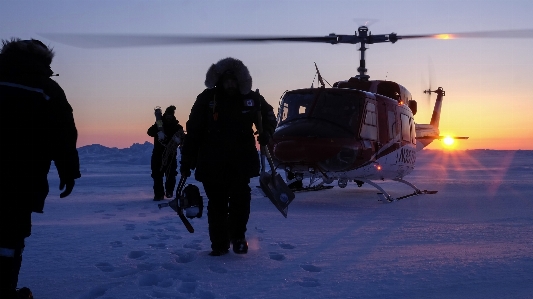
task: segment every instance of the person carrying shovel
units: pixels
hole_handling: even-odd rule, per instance
[[[211,245],[210,256],[219,256],[228,253],[231,243],[234,253],[245,254],[249,250],[245,235],[250,212],[251,190],[249,186],[250,178],[259,176],[260,162],[254,136],[253,125],[260,110],[262,131],[257,138],[260,145],[267,145],[276,127],[276,120],[273,109],[258,92],[252,91],[252,78],[247,68],[240,60],[229,57],[219,61],[208,69],[205,82],[206,88],[197,98],[191,110],[186,126],[187,133],[181,150],[180,175],[187,177],[191,175],[191,170],[196,168],[195,179],[203,183],[208,202],[208,220]]]

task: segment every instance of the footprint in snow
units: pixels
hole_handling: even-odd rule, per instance
[[[132,251],[128,253],[128,258],[132,259],[136,259],[140,260],[145,259],[147,258],[147,254],[143,251]]]
[[[136,266],[138,270],[145,271],[150,271],[154,270],[157,266],[156,264],[150,263],[140,263]]]
[[[303,264],[305,265],[300,265],[300,267],[306,271],[311,272],[321,272],[321,268],[318,267],[310,264]]]
[[[112,272],[116,269],[111,264],[106,262],[102,262],[95,265],[97,268],[103,272]]]
[[[132,239],[137,240],[145,240],[149,239],[153,237],[153,235],[150,235],[143,234],[139,235],[136,235],[132,237]]]
[[[171,237],[168,235],[162,234],[158,234],[157,237],[158,240],[163,240],[161,241],[166,240],[167,240]]]
[[[179,293],[184,293],[191,294],[195,292],[197,288],[198,283],[197,282],[198,279],[194,276],[187,274],[182,274],[177,278],[182,281],[178,289]]]
[[[111,247],[114,248],[122,247],[123,245],[121,241],[112,241],[114,242],[110,242]]]
[[[189,263],[195,260],[197,256],[196,252],[192,251],[187,252],[183,252],[179,251],[181,252],[174,252],[173,254],[177,255],[177,257],[175,259],[176,262],[181,263]]]
[[[146,213],[139,213],[138,216],[141,217],[146,217]]]
[[[116,216],[116,214],[108,213],[107,213],[101,218],[104,219],[110,219],[112,217]]]
[[[167,262],[169,263],[163,263],[161,266],[162,268],[167,270],[170,271],[181,271],[182,269],[182,267],[173,263]]]
[[[279,246],[284,249],[293,249],[296,247],[290,244],[284,243],[283,243],[279,243]]]
[[[135,226],[136,228],[135,224],[124,224],[125,229],[128,230],[135,230]]]
[[[146,273],[144,274],[139,276],[138,283],[139,286],[157,286],[163,279],[158,275],[155,273]]]
[[[122,270],[119,271],[116,271],[110,274],[110,277],[115,278],[121,278],[137,274],[139,271],[138,269],[130,268]]]
[[[278,261],[282,261],[285,260],[285,256],[282,254],[275,252],[269,252],[269,255],[270,259]]]
[[[158,243],[156,244],[148,244],[151,248],[160,249],[166,249],[167,246],[166,243]]]
[[[260,229],[262,228],[255,227],[255,230],[259,233],[264,233],[265,231],[265,229]]]
[[[320,286],[320,284],[317,279],[311,278],[307,278],[303,277],[301,281],[297,282],[300,286],[305,287],[315,287]]]
[[[104,210],[98,210],[94,211],[94,213],[102,213],[106,211]]]

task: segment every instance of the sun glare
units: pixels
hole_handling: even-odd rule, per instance
[[[451,147],[454,143],[455,139],[449,136],[448,136],[443,139],[443,143],[448,147]]]
[[[452,34],[438,34],[434,36],[434,38],[439,39],[453,39],[454,37],[454,35]]]

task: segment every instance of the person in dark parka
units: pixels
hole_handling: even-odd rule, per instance
[[[183,128],[179,123],[175,116],[176,107],[172,105],[167,107],[162,117],[163,123],[163,131],[159,130],[156,122],[148,129],[147,134],[154,138],[154,146],[151,159],[151,176],[154,182],[153,187],[155,201],[163,200],[165,196],[170,199],[173,195],[173,191],[176,183],[177,167],[177,163],[176,156],[177,148],[182,142],[184,135]],[[164,183],[164,177],[167,177]]]
[[[74,188],[75,180],[80,177],[78,152],[76,148],[77,132],[73,116],[73,111],[62,88],[50,77],[53,73],[50,66],[55,53],[39,40],[22,40],[15,38],[9,40],[3,40],[0,55],[0,139],[2,143],[0,150],[0,293],[3,298],[17,298],[16,291],[25,238],[31,235],[31,212],[42,213],[45,199],[49,191],[47,176],[52,161],[54,161],[60,180],[61,198],[68,196]],[[20,291],[29,291],[26,287]]]
[[[191,170],[195,169],[195,179],[202,182],[208,199],[208,222],[212,251],[209,255],[216,256],[226,254],[232,242],[234,252],[240,254],[247,253],[248,247],[245,237],[246,227],[250,212],[251,190],[249,186],[250,178],[259,176],[260,163],[252,126],[258,120],[257,115],[260,110],[262,116],[263,132],[257,137],[260,144],[267,144],[275,129],[276,121],[272,108],[258,92],[251,91],[252,79],[247,68],[239,59],[225,58],[210,67],[206,75],[206,89],[197,97],[186,125],[187,134],[183,145],[180,172],[184,176],[191,176]]]

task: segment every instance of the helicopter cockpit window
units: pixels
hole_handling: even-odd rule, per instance
[[[278,123],[282,123],[288,121],[298,118],[307,116],[310,107],[314,99],[315,95],[312,93],[287,93],[284,98],[280,109],[280,113],[278,117]]]
[[[360,136],[364,139],[375,140],[377,140],[377,122],[376,107],[374,103],[367,102],[366,105],[364,120],[363,124],[362,124]]]
[[[322,93],[313,111],[312,117],[334,123],[352,132],[355,132],[359,125],[361,117],[362,104],[364,101],[364,97],[357,93],[342,92],[329,90]]]

